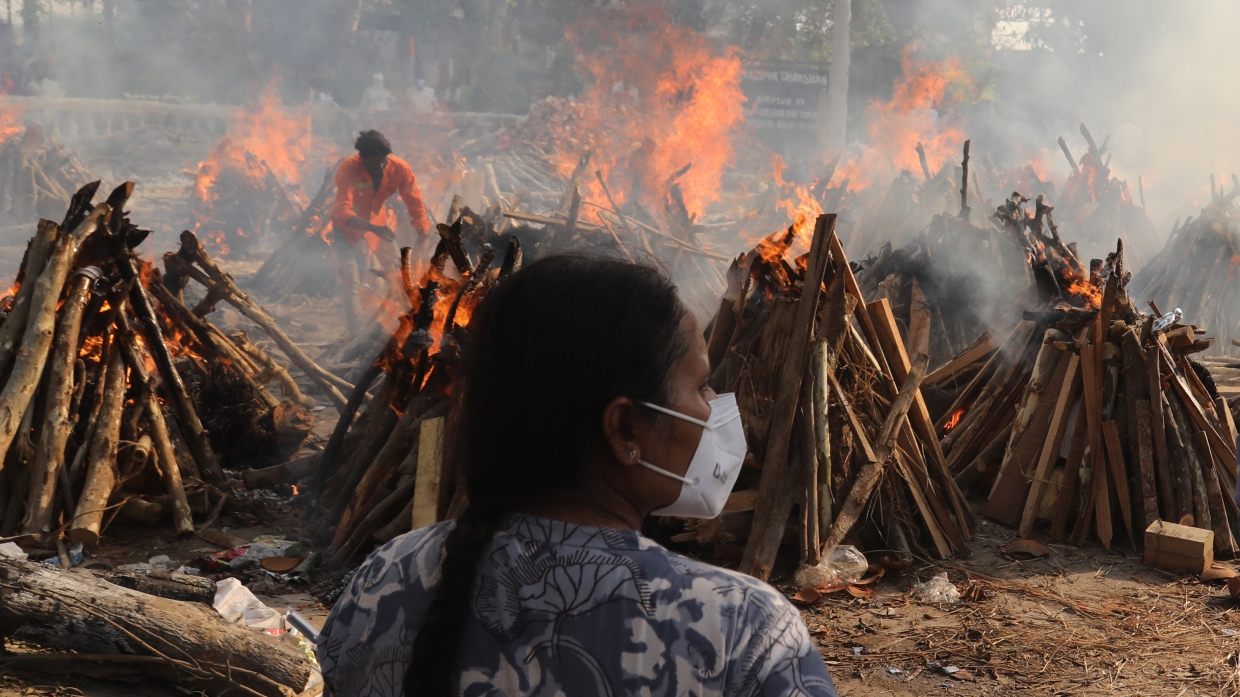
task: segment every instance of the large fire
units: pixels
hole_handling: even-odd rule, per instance
[[[722,174],[734,160],[733,135],[744,119],[740,60],[735,50],[719,47],[691,29],[670,23],[660,11],[650,10],[632,14],[621,27],[613,17],[583,21],[570,35],[570,42],[576,47],[582,69],[593,82],[573,107],[573,122],[564,124],[557,134],[558,142],[541,144],[555,151],[555,163],[561,175],[570,176],[585,151],[593,152],[588,172],[601,171],[618,205],[638,203],[660,218],[678,196],[689,213],[700,213],[706,205],[719,199]],[[580,178],[584,196],[594,201],[605,201],[605,196],[593,175]]]
[[[876,182],[883,182],[897,175],[900,170],[920,171],[920,161],[916,149],[919,142],[924,146],[926,158],[931,167],[958,156],[966,136],[953,111],[976,91],[976,83],[965,70],[960,59],[952,57],[940,62],[918,62],[913,55],[915,46],[908,46],[902,56],[903,75],[895,82],[893,96],[888,102],[873,100],[865,110],[867,146],[859,152],[845,154],[844,160],[835,172],[834,183],[849,179],[848,190],[857,192]]]
[[[19,122],[21,114],[20,110],[15,107],[6,106],[0,108],[0,141],[22,132],[23,128]]]

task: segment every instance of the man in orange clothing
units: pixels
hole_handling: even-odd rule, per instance
[[[331,217],[336,234],[333,244],[337,253],[337,268],[348,329],[353,333],[361,329],[362,311],[357,285],[364,280],[369,269],[371,254],[384,242],[395,242],[395,234],[388,225],[389,215],[385,202],[394,195],[399,195],[406,207],[412,225],[420,234],[426,234],[431,227],[417,183],[408,163],[391,154],[391,146],[383,135],[374,129],[360,133],[354,144],[359,154],[344,159],[335,176],[336,191]]]

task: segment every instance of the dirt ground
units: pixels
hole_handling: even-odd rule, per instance
[[[970,557],[960,562],[930,564],[916,569],[912,577],[881,580],[872,597],[864,601],[839,592],[804,610],[804,617],[843,696],[880,695],[1112,695],[1230,696],[1239,694],[1240,606],[1220,584],[1207,585],[1190,576],[1148,568],[1122,539],[1110,553],[1099,546],[1050,545],[1050,557],[1023,561],[1006,558],[998,549],[1018,537],[1013,529],[990,523],[977,526]],[[945,571],[965,596],[956,604],[934,605],[912,600],[912,585]]]

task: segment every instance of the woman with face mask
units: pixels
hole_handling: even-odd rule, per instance
[[[639,533],[647,514],[715,518],[735,483],[746,448],[734,397],[715,394],[706,383],[710,372],[701,328],[665,275],[650,267],[594,257],[558,256],[537,261],[491,289],[474,313],[450,422],[450,451],[469,501],[461,518],[407,533],[373,553],[332,611],[317,646],[328,695],[426,696],[469,695],[836,695],[833,683],[801,617],[781,593],[754,578],[676,555]]]

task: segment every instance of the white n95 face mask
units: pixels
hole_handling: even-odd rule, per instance
[[[703,421],[660,406],[644,402],[638,404],[703,427],[701,438],[686,473],[683,477],[639,459],[639,464],[649,469],[682,482],[680,495],[672,504],[654,511],[656,515],[690,518],[715,518],[720,514],[734,486],[746,453],[746,445],[743,427],[734,393],[718,395],[711,403],[711,413],[708,421]]]

